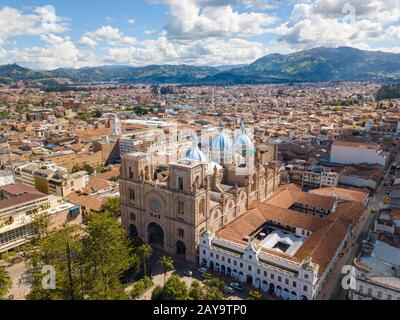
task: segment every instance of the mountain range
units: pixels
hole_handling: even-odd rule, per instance
[[[120,66],[87,67],[79,69],[68,69],[64,68],[51,71],[34,71],[15,64],[0,66],[0,83],[7,84],[22,80],[42,84],[65,82],[72,84],[93,83],[126,83],[161,84],[187,84],[200,85],[205,84],[222,85],[245,84],[289,83],[323,82],[330,81],[359,81],[396,82],[400,81],[400,54],[361,50],[349,47],[325,48],[321,47],[289,54],[271,54],[263,57],[248,65],[226,66],[214,67],[183,65],[153,65],[142,67]]]

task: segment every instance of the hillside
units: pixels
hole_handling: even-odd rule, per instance
[[[400,54],[369,51],[365,51],[348,47],[338,48],[316,48],[286,55],[278,54],[267,55],[248,65],[209,67],[204,67],[185,65],[153,65],[142,67],[120,66],[110,66],[74,69],[61,69],[43,72],[37,72],[15,65],[0,66],[0,83],[9,83],[20,80],[40,81],[52,79],[66,79],[74,83],[128,83],[161,84],[208,84],[219,85],[242,84],[319,82],[332,81],[354,81],[395,82],[400,81]]]

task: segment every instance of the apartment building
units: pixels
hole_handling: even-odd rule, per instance
[[[0,252],[8,251],[28,242],[31,237],[35,235],[35,231],[32,224],[34,215],[49,209],[50,205],[47,195],[37,191],[34,187],[22,184],[17,184],[15,185],[9,185],[0,187]]]
[[[393,244],[385,238],[381,238],[365,244],[359,257],[354,261],[353,265],[355,269],[354,282],[354,286],[349,293],[349,297],[354,300],[400,300],[400,247]]]
[[[67,224],[80,224],[82,220],[79,206],[66,202],[60,197],[53,195],[47,195],[36,190],[34,187],[23,184],[14,184],[0,187],[0,253],[6,251],[18,249],[22,245],[29,242],[37,234],[33,224],[35,214],[47,214],[49,218],[49,229],[51,230]]]
[[[46,194],[54,194],[65,197],[73,191],[82,189],[87,185],[89,178],[88,174],[84,171],[78,172],[70,175],[66,169],[58,166],[51,162],[35,162],[17,166],[14,170],[16,183],[20,183],[32,186],[36,188],[40,191]]]
[[[331,155],[330,162],[338,164],[365,164],[378,165],[386,169],[388,162],[389,156],[379,145],[375,144],[369,144],[357,142],[340,141],[336,141],[332,143],[331,151]]]

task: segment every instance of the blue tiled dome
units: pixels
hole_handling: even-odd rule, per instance
[[[185,157],[194,160],[199,161],[204,163],[208,161],[207,160],[205,154],[198,148],[190,148],[186,153]]]
[[[253,149],[254,147],[254,145],[251,139],[247,136],[245,132],[245,128],[243,124],[241,126],[241,132],[235,137],[234,144],[237,149],[244,150]]]
[[[225,134],[222,132],[216,136],[212,139],[210,147],[212,151],[231,151],[233,148],[233,143],[231,139]]]
[[[202,163],[206,163],[207,161],[207,159],[204,153],[199,149],[198,145],[198,141],[196,135],[193,135],[192,138],[192,147],[186,152],[185,156],[186,158],[202,162]]]

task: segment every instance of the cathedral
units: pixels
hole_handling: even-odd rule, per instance
[[[213,135],[207,138],[207,148],[200,148],[197,138],[193,137],[192,146],[178,160],[166,164],[159,161],[156,155],[140,152],[126,154],[122,160],[120,186],[122,218],[122,224],[129,234],[140,238],[145,242],[170,254],[180,256],[197,263],[199,255],[198,248],[201,234],[207,231],[218,231],[251,209],[253,203],[263,201],[273,194],[280,184],[280,164],[277,160],[277,145],[257,145],[246,133],[246,129],[242,124],[240,132],[235,135],[227,133],[223,126]]]

